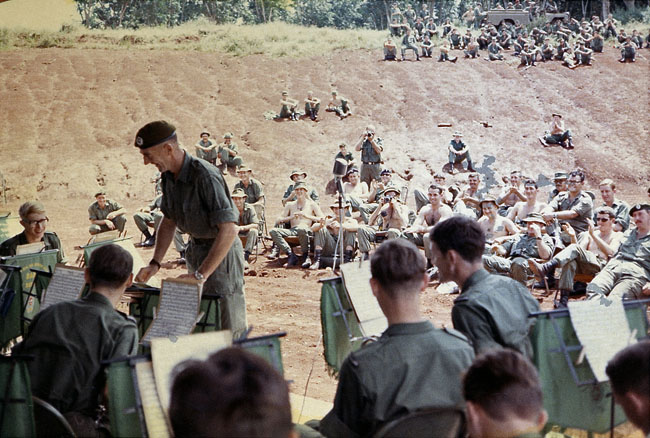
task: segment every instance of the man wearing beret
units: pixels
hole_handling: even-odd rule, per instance
[[[161,210],[165,216],[158,229],[154,253],[149,265],[141,269],[135,281],[145,282],[158,272],[162,260],[173,238],[176,227],[191,236],[185,253],[188,271],[179,278],[193,278],[203,283],[203,295],[219,297],[219,319],[216,330],[231,329],[234,338],[240,337],[247,330],[243,272],[244,262],[242,245],[238,237],[238,212],[230,197],[226,183],[219,171],[205,162],[189,155],[179,146],[175,127],[167,121],[154,121],[142,127],[136,135],[135,145],[143,156],[144,164],[154,164],[162,174],[162,188],[163,194]]]
[[[587,298],[592,298],[605,295],[622,299],[638,299],[650,296],[650,204],[642,203],[631,207],[630,214],[637,229],[631,229],[624,233],[621,243],[616,254],[603,269],[587,286]]]
[[[223,135],[224,142],[219,145],[217,152],[221,162],[220,169],[224,174],[227,172],[227,168],[237,168],[243,164],[243,159],[238,154],[238,148],[236,143],[232,142],[233,133],[228,132]]]
[[[95,194],[96,201],[88,207],[89,218],[91,225],[88,232],[92,235],[117,229],[119,232],[123,232],[126,222],[125,209],[117,202],[107,199],[106,194],[103,190]]]

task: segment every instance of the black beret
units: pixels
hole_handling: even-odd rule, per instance
[[[141,149],[146,149],[157,145],[167,141],[175,137],[176,135],[176,129],[174,125],[168,122],[160,120],[148,123],[140,129],[136,135],[135,142],[135,146]]]
[[[630,209],[630,215],[638,211],[645,210],[646,210],[650,211],[650,204],[644,203],[640,203],[635,205]]]

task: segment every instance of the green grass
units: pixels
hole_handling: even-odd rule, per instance
[[[65,48],[112,49],[162,49],[228,53],[234,56],[244,56],[256,54],[263,54],[273,57],[301,57],[322,54],[335,49],[375,49],[381,47],[388,32],[361,29],[355,30],[341,30],[326,28],[310,28],[279,22],[256,25],[217,25],[203,19],[172,28],[165,27],[145,28],[134,30],[127,29],[105,30],[90,30],[77,25],[65,25],[59,32],[37,31],[30,31],[18,29],[0,29],[0,49],[5,50],[24,48],[60,47]]]

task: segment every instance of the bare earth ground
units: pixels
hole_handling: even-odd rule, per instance
[[[462,130],[481,174],[498,180],[515,168],[534,178],[579,166],[587,170],[587,186],[597,191],[597,182],[608,176],[618,182],[620,197],[630,202],[645,200],[650,181],[648,140],[649,76],[648,51],[634,64],[618,64],[618,51],[608,46],[604,54],[597,55],[594,65],[572,71],[555,62],[523,70],[514,58],[503,63],[460,59],[457,64],[424,61],[383,63],[377,51],[347,51],[314,54],[310,59],[273,59],[262,56],[232,58],[218,54],[179,51],[46,49],[0,52],[0,170],[8,181],[8,207],[15,215],[21,202],[35,198],[45,201],[51,221],[49,228],[59,233],[70,261],[79,255],[73,248],[87,241],[87,208],[100,187],[132,213],[149,202],[153,195],[151,180],[156,168],[145,167],[133,143],[136,130],[146,122],[163,118],[175,122],[181,140],[191,152],[201,130],[208,129],[215,137],[232,130],[244,158],[265,186],[269,222],[281,213],[280,198],[289,182],[288,173],[294,168],[304,168],[328,205],[330,198],[323,196],[339,141],[354,144],[367,123],[376,124],[378,135],[384,138],[386,166],[415,175],[408,187],[425,187],[446,161],[446,146],[454,129]],[[293,391],[302,394],[313,364],[307,395],[329,402],[333,399],[336,381],[328,375],[321,354],[318,278],[328,274],[285,269],[261,256],[253,268],[258,275],[246,277],[248,316],[256,335],[287,330],[283,348],[286,377],[294,380]],[[309,89],[325,101],[333,87],[354,101],[354,116],[341,121],[331,113],[322,112],[321,121],[277,122],[264,119],[263,112],[278,109],[280,90],[287,89],[294,98],[303,99]],[[553,111],[560,111],[574,134],[576,149],[542,148],[536,138],[545,131]],[[425,313],[436,325],[449,324],[453,297],[440,295],[431,286],[423,297]],[[130,236],[140,235],[130,218],[127,227]],[[144,261],[150,259],[152,250],[141,250]],[[175,268],[162,273],[175,276],[183,271]],[[442,121],[454,124],[452,128],[437,128]],[[494,126],[487,129],[477,122],[485,120]],[[463,173],[451,179],[464,184]],[[227,179],[231,188],[236,180],[232,175]],[[548,297],[542,307],[552,306]],[[174,249],[166,257],[176,258]],[[541,189],[544,200],[548,186]]]

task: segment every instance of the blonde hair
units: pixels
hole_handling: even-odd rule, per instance
[[[45,214],[45,207],[41,202],[37,201],[28,201],[21,205],[19,209],[19,216],[23,221],[27,221],[29,215],[34,213],[41,214]]]

